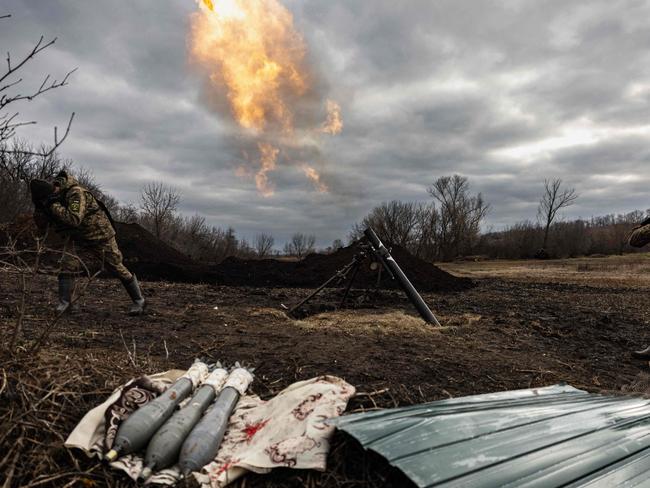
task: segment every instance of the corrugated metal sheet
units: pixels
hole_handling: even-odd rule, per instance
[[[474,396],[441,401],[420,405],[340,417],[331,423],[355,437],[367,448],[377,452],[402,471],[420,487],[606,487],[650,487],[650,400],[632,397],[595,395],[564,385]]]

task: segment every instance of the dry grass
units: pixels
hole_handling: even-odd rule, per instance
[[[118,383],[141,373],[130,366],[121,355],[114,355],[113,361],[81,354],[76,357],[60,353],[42,353],[38,355],[4,355],[0,358],[0,471],[4,476],[3,488],[18,486],[29,488],[39,486],[95,486],[101,481],[113,486],[121,485],[112,472],[103,465],[75,455],[63,447],[63,442],[83,415],[106,398]],[[151,364],[142,364],[149,369]]]
[[[453,330],[463,327],[470,327],[474,325],[481,319],[481,315],[465,313],[441,315],[437,316],[443,327],[435,327],[426,323],[418,316],[405,313],[401,311],[369,313],[366,309],[362,314],[353,310],[340,310],[340,311],[317,314],[301,320],[294,321],[294,325],[307,330],[320,329],[318,330],[328,329],[346,332],[356,335],[370,334],[397,335],[409,334],[426,336],[435,335],[449,330]]]
[[[596,286],[608,286],[617,285],[629,287],[650,287],[650,253],[645,253],[617,256],[595,257],[587,257],[552,260],[499,260],[468,262],[440,263],[441,268],[456,275],[473,278],[498,278],[512,280],[519,280],[545,282],[585,284]]]

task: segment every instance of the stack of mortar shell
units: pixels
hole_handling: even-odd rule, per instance
[[[196,361],[189,370],[161,395],[132,413],[121,425],[117,433],[112,449],[104,457],[110,462],[121,456],[138,451],[144,448],[155,433],[173,413],[176,408],[208,374],[208,367],[205,363]]]
[[[229,373],[224,369],[217,367],[209,376],[187,404],[183,406],[168,420],[158,430],[148,444],[145,457],[145,467],[140,475],[140,479],[148,479],[153,471],[157,471],[171,467],[176,463],[183,443],[192,429],[200,420],[203,413],[212,403],[226,381]]]
[[[236,368],[230,374],[221,392],[212,406],[193,429],[182,445],[179,460],[179,466],[183,475],[187,476],[194,471],[198,471],[203,467],[214,460],[221,444],[231,415],[241,395],[244,395],[253,378],[251,372],[244,368]]]

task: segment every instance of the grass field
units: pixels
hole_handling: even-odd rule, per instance
[[[496,260],[474,261],[460,261],[452,263],[436,263],[442,268],[456,275],[474,278],[497,278],[528,281],[588,284],[594,286],[609,286],[615,284],[626,286],[650,286],[650,253],[638,253],[619,256],[595,257],[585,257],[565,259],[545,260]]]

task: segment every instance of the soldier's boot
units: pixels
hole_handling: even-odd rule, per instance
[[[143,314],[146,306],[146,301],[143,296],[138,282],[135,273],[130,281],[122,282],[126,290],[133,302],[128,314],[134,316]]]
[[[62,314],[73,310],[72,301],[72,294],[74,287],[74,277],[67,275],[58,275],[58,292],[59,302],[55,310],[56,310],[57,314]]]
[[[650,362],[650,346],[649,346],[644,349],[632,352],[632,357],[636,359],[643,360],[649,360]]]

